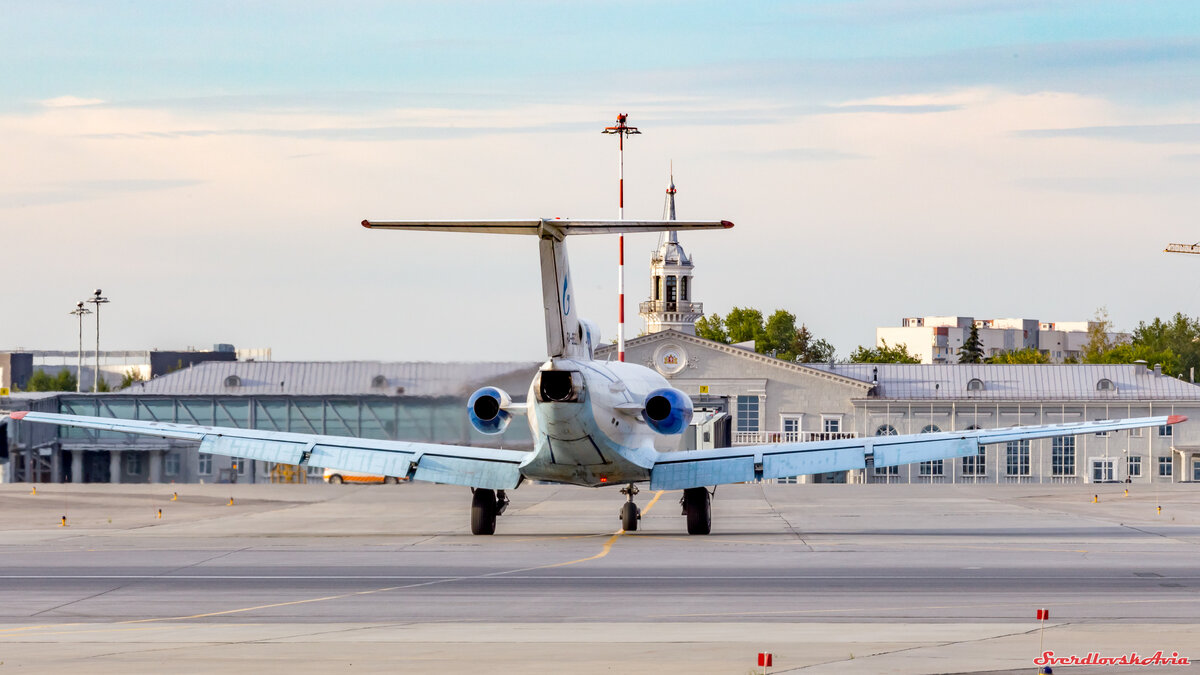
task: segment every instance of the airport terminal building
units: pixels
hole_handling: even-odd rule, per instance
[[[692,398],[706,424],[692,432],[695,445],[709,447],[1072,422],[1119,417],[1182,414],[1195,421],[1176,426],[988,446],[976,457],[797,478],[795,482],[938,483],[1078,483],[1099,481],[1200,482],[1200,387],[1138,365],[1001,365],[797,364],[668,329],[627,341],[627,360],[654,368]],[[531,449],[529,430],[519,419],[501,436],[484,436],[470,426],[464,404],[472,391],[486,385],[498,386],[522,400],[539,363],[207,362],[110,394],[28,394],[0,400],[0,407],[309,433]],[[314,478],[293,467],[201,454],[194,443],[9,421],[9,450],[5,481],[73,482],[300,482]]]

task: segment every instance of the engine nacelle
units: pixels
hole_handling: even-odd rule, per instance
[[[489,387],[478,389],[469,399],[467,407],[469,420],[475,429],[482,433],[491,435],[503,433],[510,422],[512,415],[505,408],[511,404],[511,397],[504,391],[496,387]]]
[[[680,434],[690,423],[693,416],[693,407],[691,399],[684,392],[671,388],[663,388],[651,392],[646,398],[643,415],[648,425],[656,432],[662,434]]]
[[[585,346],[587,353],[588,359],[594,359],[594,350],[600,344],[601,335],[598,326],[592,322],[586,319],[578,319],[579,331],[578,338],[580,343]]]

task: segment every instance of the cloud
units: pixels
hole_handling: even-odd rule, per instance
[[[49,108],[63,108],[100,105],[105,103],[104,99],[86,98],[82,98],[68,95],[44,100],[40,102],[42,106]]]
[[[802,148],[788,148],[760,151],[737,151],[724,154],[728,156],[755,160],[816,162],[867,159],[866,155],[829,148],[804,147]]]
[[[831,113],[873,113],[896,114],[923,114],[947,112],[961,110],[963,106],[959,105],[945,104],[901,105],[869,104],[860,104],[858,105],[838,105],[825,107],[823,111]]]
[[[0,208],[16,208],[64,204],[101,198],[118,194],[141,193],[196,186],[206,181],[182,179],[112,179],[110,180],[89,180],[71,181],[27,190],[0,192]]]
[[[1078,138],[1125,141],[1143,143],[1200,143],[1200,123],[1177,123],[1169,124],[1094,126],[1053,129],[1030,129],[1018,131],[1016,135],[1031,138]]]

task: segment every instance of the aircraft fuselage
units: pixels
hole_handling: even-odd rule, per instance
[[[543,365],[528,392],[527,416],[535,446],[534,451],[522,465],[522,473],[526,478],[587,486],[648,481],[656,452],[678,450],[681,434],[660,434],[651,429],[642,418],[641,406],[650,392],[670,386],[664,378],[650,368],[622,362],[606,362],[569,358],[554,358]]]

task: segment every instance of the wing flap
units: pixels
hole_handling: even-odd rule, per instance
[[[419,460],[414,478],[416,480],[489,489],[515,489],[521,478],[519,465],[491,462],[482,462],[465,458],[440,455],[424,455]]]
[[[730,457],[714,457],[661,461],[655,464],[651,471],[651,489],[657,490],[676,489],[750,481],[755,480],[756,476],[754,456],[743,453],[744,456]],[[743,450],[740,448],[731,448],[731,450]],[[686,453],[670,453],[681,455]]]
[[[865,468],[865,453],[862,446],[831,449],[763,454],[763,478],[769,479]]]
[[[307,464],[312,466],[386,476],[404,477],[409,475],[413,453],[407,453],[321,444],[316,444],[313,448]]]
[[[306,446],[302,443],[274,440],[267,440],[252,438],[243,438],[221,435],[205,435],[199,448],[200,452],[287,464],[300,465]]]
[[[975,438],[967,437],[921,439],[920,436],[892,436],[890,437],[876,437],[873,441],[873,454],[875,466],[889,466],[975,455],[978,451],[979,444]],[[882,439],[903,439],[895,442],[887,442]]]

